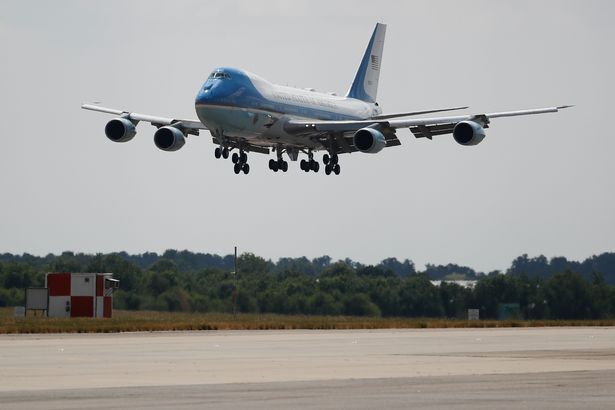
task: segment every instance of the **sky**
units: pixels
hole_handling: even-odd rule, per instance
[[[374,264],[388,257],[413,260],[416,265],[458,263],[482,271],[505,270],[519,254],[557,256],[580,260],[615,248],[615,141],[612,130],[615,60],[613,52],[615,1],[322,1],[318,0],[216,1],[5,1],[0,2],[0,252],[42,254],[63,252],[162,252],[169,248],[229,255],[234,247],[268,258],[329,255]],[[266,155],[251,154],[249,175],[234,175],[231,162],[215,159],[210,135],[191,136],[181,150],[167,154],[153,145],[154,127],[142,123],[131,143],[114,144],[104,136],[104,126],[111,116],[79,109],[82,103],[98,101],[105,106],[166,117],[195,118],[194,97],[212,69],[221,65],[243,68],[278,84],[346,93],[376,22],[388,24],[379,88],[378,100],[385,113],[470,105],[470,114],[569,104],[576,106],[556,114],[494,119],[482,144],[472,147],[459,146],[449,134],[431,140],[415,139],[407,128],[397,131],[402,144],[373,155],[357,153],[340,157],[342,173],[338,176],[302,172],[294,162],[287,173],[271,173]]]

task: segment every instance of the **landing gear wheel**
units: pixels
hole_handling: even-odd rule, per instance
[[[238,163],[234,165],[234,170],[235,174],[239,174],[241,172],[242,168],[241,164],[238,164]]]
[[[247,175],[249,172],[250,168],[248,163],[244,163],[242,167],[242,169],[243,173]]]
[[[279,161],[278,162],[278,168],[284,172],[287,172],[288,168],[288,162],[284,161],[285,160],[281,160]]]
[[[218,160],[221,156],[221,149],[218,147],[216,147],[214,152],[216,160],[217,158]]]
[[[338,155],[336,154],[332,154],[330,159],[330,163],[332,163],[334,165],[338,164]]]
[[[239,156],[241,162],[243,163],[247,163],[247,154],[243,152],[241,152]]]
[[[339,175],[341,170],[340,171],[340,166],[339,164],[335,164],[335,166],[333,168],[333,172],[337,175]]]
[[[332,170],[332,168],[331,164],[327,164],[326,166],[325,164],[325,173],[326,175],[330,175]]]
[[[300,169],[306,171],[307,166],[307,162],[306,161],[302,159],[300,162]]]
[[[313,161],[313,159],[310,163],[310,167],[312,171],[317,172],[318,172],[319,168],[319,163],[317,161]]]
[[[239,163],[239,154],[235,152],[236,153],[233,153],[231,158],[233,163],[235,163],[235,165],[238,161]]]
[[[273,160],[275,159],[270,159],[269,162],[269,169],[275,172],[277,172],[278,168],[277,165],[277,161]]]
[[[324,154],[323,157],[323,162],[326,166],[330,161],[330,158],[328,154]]]
[[[228,159],[229,155],[229,151],[226,147],[222,149],[222,156],[224,159]]]

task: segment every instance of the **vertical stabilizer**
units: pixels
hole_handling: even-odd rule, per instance
[[[386,24],[377,23],[356,75],[350,89],[347,94],[348,97],[357,99],[372,103],[376,101],[379,78],[383,51],[386,29]]]

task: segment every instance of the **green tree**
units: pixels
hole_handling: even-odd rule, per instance
[[[591,317],[594,310],[590,293],[589,284],[582,278],[580,274],[569,271],[565,271],[554,275],[547,281],[547,291],[546,295],[552,319],[582,319]]]

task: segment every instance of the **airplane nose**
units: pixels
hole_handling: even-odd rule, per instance
[[[205,103],[209,101],[213,96],[212,85],[210,84],[211,85],[207,85],[200,90],[197,96],[196,101],[198,103]]]

